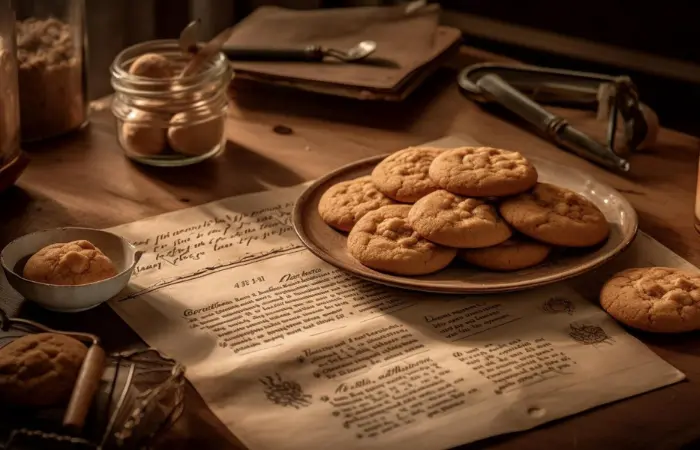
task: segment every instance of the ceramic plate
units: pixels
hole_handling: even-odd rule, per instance
[[[442,271],[430,275],[409,277],[382,273],[361,265],[346,250],[346,234],[336,231],[323,222],[317,210],[320,197],[331,186],[339,182],[370,174],[375,165],[388,155],[383,155],[359,161],[340,168],[315,182],[301,195],[295,206],[293,216],[295,230],[302,242],[317,256],[330,264],[364,279],[390,286],[419,291],[462,294],[516,291],[555,282],[576,276],[599,266],[624,250],[633,240],[637,231],[637,216],[632,206],[619,192],[584,173],[565,166],[534,157],[527,158],[538,168],[539,180],[570,189],[583,195],[593,202],[603,212],[611,226],[610,238],[602,245],[589,249],[563,249],[554,251],[548,260],[541,265],[518,271],[502,273],[475,268],[456,259],[452,264]]]

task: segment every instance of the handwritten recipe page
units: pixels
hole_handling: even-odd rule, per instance
[[[128,289],[110,305],[145,341],[186,364],[190,380],[214,412],[250,449],[367,448],[443,449],[505,432],[528,429],[546,422],[682,380],[684,376],[617,325],[607,314],[576,291],[574,284],[561,283],[519,293],[488,296],[443,296],[397,290],[359,280],[321,261],[303,247],[291,227],[291,208],[305,185],[236,197],[111,229],[129,239],[145,252]],[[665,264],[688,264],[642,233],[624,257],[624,264],[651,265],[657,258]]]

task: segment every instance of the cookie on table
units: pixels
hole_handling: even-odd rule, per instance
[[[700,329],[700,275],[673,268],[653,267],[627,269],[616,274],[604,284],[600,294],[600,304],[613,318],[631,327],[646,331],[670,333],[683,332]]]
[[[430,147],[411,147],[392,154],[380,162],[374,169],[371,176],[373,181],[379,190],[387,196],[397,201],[405,203],[412,203],[439,188],[435,182],[429,177],[428,170],[433,160],[444,150]]]
[[[471,197],[502,197],[521,193],[533,187],[537,181],[538,175],[534,166],[523,156],[517,152],[487,147],[462,147],[444,151],[430,164],[429,175],[441,188],[454,193]]]
[[[420,199],[411,207],[408,217],[409,225],[423,237],[433,242],[454,248],[477,248],[493,246],[502,242],[509,238],[512,234],[510,228],[501,218],[494,207],[479,199],[462,197],[444,190],[438,190]]]
[[[46,407],[55,406],[68,401],[87,351],[87,347],[74,338],[54,333],[42,333],[20,337],[0,349],[0,403],[26,407]]]
[[[552,248],[545,244],[520,238],[512,238],[492,247],[475,249],[463,249],[458,252],[458,257],[467,262],[476,266],[487,269],[497,271],[512,271],[519,270],[535,266],[543,262],[548,256]]]
[[[393,200],[387,197],[376,188],[370,176],[364,176],[359,178],[338,183],[330,187],[322,196],[319,202],[318,211],[323,221],[332,227],[342,231],[350,231],[357,221],[367,213],[383,206],[393,204]]]
[[[610,227],[603,213],[588,199],[568,189],[545,183],[538,183],[533,190],[502,202],[499,209],[503,219],[514,228],[524,234],[532,238],[552,245],[570,247],[586,247],[595,245],[605,240],[609,236]]]
[[[347,240],[347,247],[350,254],[362,264],[376,270],[401,275],[419,275],[432,273],[440,270],[448,265],[454,258],[456,254],[456,249],[441,246],[429,241],[422,237],[408,225],[408,216],[411,205],[389,205],[370,212],[363,216],[352,229]]]

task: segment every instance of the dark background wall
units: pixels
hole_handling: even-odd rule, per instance
[[[659,112],[666,125],[690,132],[700,129],[693,113],[700,99],[700,41],[700,3],[689,0],[667,0],[663,2],[646,2],[623,0],[441,0],[447,22],[462,29],[467,44],[507,55],[534,64],[616,74],[630,74],[640,87],[642,98]],[[241,19],[261,5],[270,4],[301,9],[327,7],[363,6],[400,3],[400,0],[87,0],[87,23],[90,48],[90,92],[93,99],[110,93],[109,66],[114,57],[124,47],[147,39],[176,37],[186,23],[196,17],[201,19],[204,26],[201,37],[205,39]],[[622,59],[611,65],[607,49],[590,49],[587,43],[603,44],[615,49],[630,52],[635,68],[627,67]],[[496,35],[490,35],[491,26],[482,24],[478,33],[474,32],[473,19],[495,20],[499,23],[516,27]],[[522,27],[547,33],[537,46],[528,34],[520,35]],[[647,58],[648,55],[663,57],[682,64],[679,68]],[[563,37],[566,41],[565,51],[552,51],[553,43],[561,43]],[[660,67],[664,75],[656,73]]]
[[[637,50],[660,54],[672,57],[700,62],[700,25],[700,2],[689,0],[644,1],[604,0],[533,0],[529,1],[507,0],[444,0],[439,2],[444,7],[512,23]]]

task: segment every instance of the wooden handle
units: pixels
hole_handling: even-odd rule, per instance
[[[89,349],[83,363],[64,417],[63,426],[70,429],[73,432],[79,432],[83,427],[93,399],[98,387],[103,374],[105,363],[105,352],[99,344],[93,344]]]
[[[208,59],[219,53],[222,47],[230,37],[234,29],[233,27],[229,27],[220,33],[202,47],[197,52],[180,74],[181,77],[189,76],[195,73],[206,63]]]

